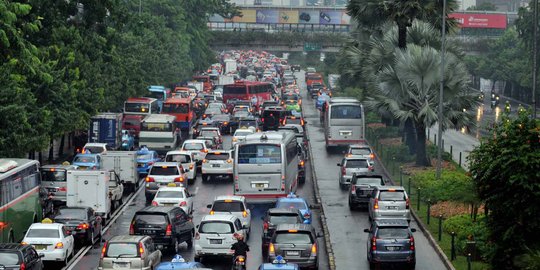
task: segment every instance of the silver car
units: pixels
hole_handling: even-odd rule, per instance
[[[98,269],[102,270],[117,269],[154,269],[161,261],[162,255],[161,251],[155,248],[152,238],[148,236],[136,235],[123,235],[119,236],[115,236],[104,244]]]
[[[338,167],[340,167],[339,178],[339,185],[341,189],[345,189],[351,182],[352,177],[354,173],[359,174],[357,175],[375,171],[369,160],[365,158],[351,157],[344,157],[342,162],[337,164]]]
[[[404,188],[400,186],[376,186],[370,195],[369,208],[369,219],[372,220],[389,219],[387,218],[396,219],[406,219],[409,223],[411,219],[410,208],[410,202],[407,194]]]
[[[370,146],[369,145],[361,144],[353,144],[355,145],[350,145],[347,151],[346,156],[349,157],[357,157],[364,158],[369,160],[371,165],[374,166],[375,162],[375,155]]]
[[[202,173],[202,180],[207,182],[210,178],[215,177],[222,176],[226,179],[232,181],[233,175],[233,161],[231,151],[209,151],[203,161],[201,169]]]

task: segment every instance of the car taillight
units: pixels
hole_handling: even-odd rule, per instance
[[[374,252],[377,248],[376,245],[376,237],[372,237],[371,242],[371,248]]]
[[[300,165],[302,168],[305,164],[304,160],[301,160],[299,164],[300,164]]]
[[[368,168],[370,171],[374,171],[374,167],[370,165]]]
[[[56,242],[55,249],[63,249],[64,248],[64,244],[62,242],[58,242],[57,244]]]
[[[415,243],[414,238],[412,235],[409,240],[410,242],[410,250],[415,250]]]
[[[24,262],[20,264],[20,270],[26,270],[26,266]]]
[[[189,167],[190,170],[193,170],[194,167],[193,164],[190,164]]]
[[[342,175],[346,175],[346,168],[343,166],[341,169],[341,171]]]
[[[171,236],[172,234],[172,227],[169,223],[169,225],[167,225],[165,235],[167,236]]]
[[[210,215],[214,215],[215,211],[211,210],[209,213]]]
[[[242,215],[244,218],[247,217],[247,211],[243,211],[242,214]]]
[[[375,156],[372,152],[370,155],[370,159],[372,160],[376,157]]]
[[[152,201],[151,205],[154,206],[158,206],[158,203],[156,201]]]
[[[263,231],[265,234],[268,233],[269,225],[268,221],[265,221],[263,224]]]
[[[195,240],[199,240],[200,238],[200,234],[197,232],[195,235]]]
[[[208,153],[208,150],[207,149],[203,149],[202,152],[207,153]]]
[[[232,159],[227,159],[227,163],[232,163]]]
[[[142,256],[144,253],[144,246],[142,242],[139,242],[139,254]]]
[[[134,229],[134,224],[132,224],[134,223],[130,224],[129,233],[130,235],[134,235],[135,234]]]
[[[175,179],[174,177],[174,182],[184,182],[184,177],[176,177]]]
[[[351,185],[351,193],[355,193],[356,191],[356,186],[355,185]]]
[[[410,201],[408,197],[406,200],[406,209],[409,209],[410,205]]]
[[[150,166],[154,164],[154,163],[155,162],[151,161],[147,163],[147,166]]]
[[[58,191],[67,192],[67,188],[65,187],[60,187],[59,186]]]
[[[107,250],[107,243],[109,242],[105,242],[101,250],[101,258],[104,258],[105,255]]]
[[[269,249],[268,251],[269,255],[274,256],[275,254],[275,248],[273,243],[270,243],[269,245]]]
[[[281,191],[285,191],[285,185],[283,182],[281,186]]]
[[[374,200],[374,204],[373,208],[375,209],[379,209],[378,200],[376,197]]]
[[[317,254],[317,248],[316,244],[313,244],[311,250],[311,254],[312,256],[316,256]]]
[[[179,206],[187,206],[187,202],[185,201],[183,201],[179,203]]]
[[[155,182],[155,179],[152,177],[146,177],[145,180],[147,182]]]
[[[78,225],[77,228],[77,229],[84,230],[88,229],[89,228],[89,224],[85,223],[82,223]]]
[[[308,213],[306,213],[303,215],[304,219],[309,219],[310,218],[310,214]]]

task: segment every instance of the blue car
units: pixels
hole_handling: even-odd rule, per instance
[[[122,142],[121,149],[123,150],[130,151],[134,149],[135,147],[135,141],[134,136],[133,136],[126,130],[122,130]]]
[[[266,263],[261,265],[258,269],[259,270],[298,270],[300,269],[298,265],[293,263],[287,263],[283,258],[283,257],[278,255],[275,260],[271,263]]]
[[[183,269],[200,269],[202,268],[207,269],[204,265],[198,262],[186,262],[184,258],[180,255],[176,254],[170,262],[165,262],[161,263],[156,266],[155,270],[164,270]]]
[[[97,170],[101,168],[101,155],[97,154],[93,154],[89,153],[89,151],[84,152],[86,153],[80,153],[78,154],[73,158],[72,165],[77,166],[78,169],[84,170],[88,169]]]
[[[295,195],[296,194],[290,193],[287,197],[278,199],[277,203],[275,208],[294,208],[299,209],[301,213],[304,218],[305,224],[311,224],[312,220],[312,213],[306,200]]]
[[[138,152],[137,150],[137,169],[140,177],[142,175],[147,175],[151,166],[156,162],[162,161],[161,160],[161,159],[156,151],[150,150],[146,147],[142,147]]]

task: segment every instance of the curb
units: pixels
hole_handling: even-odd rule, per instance
[[[410,210],[413,217],[417,223],[419,228],[427,239],[429,243],[433,248],[448,270],[456,270],[446,255],[437,243],[437,242],[433,237],[420,218],[419,218],[414,209],[411,208]],[[390,175],[385,166],[381,166],[384,173],[388,178],[393,185],[396,185],[393,179],[389,177]],[[383,164],[379,157],[378,153],[376,153],[376,157],[379,164]],[[372,148],[373,152],[376,151]]]

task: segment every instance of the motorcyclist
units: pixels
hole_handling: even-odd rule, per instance
[[[247,252],[249,252],[249,246],[244,240],[244,236],[243,234],[239,234],[237,237],[237,242],[235,243],[231,246],[231,250],[234,250],[234,253],[233,260],[237,258],[239,256],[244,256],[247,262]]]

